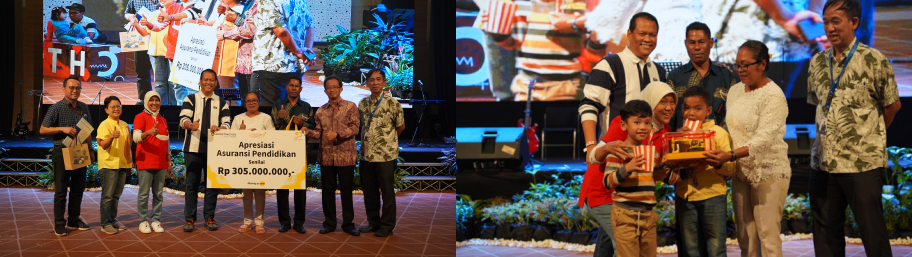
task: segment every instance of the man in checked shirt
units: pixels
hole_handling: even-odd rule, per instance
[[[355,103],[341,99],[342,86],[340,78],[331,75],[324,80],[324,91],[329,98],[329,102],[321,106],[314,117],[316,122],[316,128],[311,130],[306,127],[302,129],[308,138],[321,138],[321,142],[318,160],[321,165],[322,197],[323,212],[325,219],[319,233],[324,234],[335,231],[337,221],[336,216],[335,197],[337,174],[342,204],[343,216],[342,231],[353,236],[359,236],[360,233],[352,222],[354,217],[352,195],[354,169],[357,159],[355,143],[355,136],[359,131],[360,121],[358,108]]]

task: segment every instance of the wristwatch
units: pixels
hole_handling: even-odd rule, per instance
[[[733,162],[737,160],[737,157],[735,153],[733,152],[735,151],[730,151],[731,155],[730,162]]]
[[[580,30],[580,28],[578,27],[576,23],[577,21],[576,17],[575,19],[574,19],[570,21],[571,27],[575,32],[579,32]]]

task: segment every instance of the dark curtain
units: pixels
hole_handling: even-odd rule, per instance
[[[455,72],[455,42],[454,38],[455,20],[454,18],[455,2],[443,0],[431,1],[431,22],[433,46],[435,73],[436,75],[435,82],[437,86],[439,99],[445,100],[440,106],[440,119],[442,136],[455,136],[455,81],[454,70]]]

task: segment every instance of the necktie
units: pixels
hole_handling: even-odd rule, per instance
[[[201,123],[200,130],[203,135],[201,135],[200,139],[198,153],[206,153],[206,149],[208,141],[208,134],[207,130],[210,129],[211,125],[210,118],[211,120],[211,102],[212,98],[207,98],[204,105]]]

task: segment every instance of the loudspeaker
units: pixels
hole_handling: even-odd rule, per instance
[[[812,146],[816,138],[816,129],[815,124],[786,124],[786,132],[783,139],[788,144],[788,155],[805,155],[810,156]]]
[[[527,138],[524,133],[524,128],[516,127],[468,127],[464,128],[456,128],[456,149],[457,165],[461,170],[471,169],[478,170],[499,169],[501,170],[506,169],[523,171],[530,157]]]

